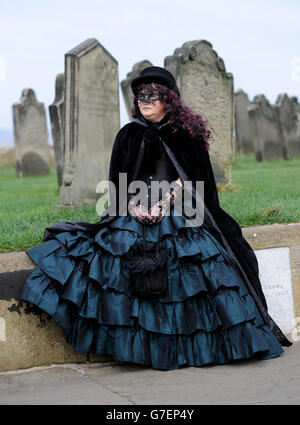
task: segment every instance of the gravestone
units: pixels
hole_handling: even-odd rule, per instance
[[[238,90],[235,94],[235,129],[237,149],[240,154],[245,154],[254,153],[254,147],[251,130],[248,112],[247,109],[249,107],[250,103],[248,96],[243,90]]]
[[[299,137],[300,139],[300,112],[297,112],[296,115],[297,130],[296,134],[298,139]]]
[[[90,38],[65,54],[65,111],[63,183],[60,189],[61,199],[61,205],[78,206],[90,203],[98,197],[96,190],[97,184],[103,180],[108,180],[111,151],[115,137],[120,128],[119,105],[118,63],[108,51],[95,38]]]
[[[276,104],[278,106],[279,118],[283,139],[284,147],[284,156],[288,159],[294,156],[300,156],[300,139],[298,131],[298,115],[300,112],[300,105],[299,105],[296,97],[290,97],[286,94],[280,94],[277,99]]]
[[[37,101],[35,93],[32,89],[26,87],[22,92],[20,101],[13,104],[13,113],[14,139],[16,155],[16,171],[18,177],[41,175],[45,175],[50,172],[49,163],[48,140],[46,118],[44,104]]]
[[[57,174],[59,188],[62,184],[63,178],[63,169],[64,147],[64,73],[57,74],[55,85],[55,99],[53,103],[49,106],[49,111],[54,151]]]
[[[165,68],[173,74],[175,78],[183,100],[187,106],[191,108],[193,112],[201,115],[208,123],[208,127],[212,132],[213,138],[210,142],[210,150],[209,152],[216,182],[223,183],[231,183],[231,169],[234,159],[234,142],[233,138],[234,118],[234,101],[233,78],[232,74],[226,72],[224,62],[212,48],[212,44],[204,40],[197,40],[184,43],[182,47],[175,50],[173,55],[165,58],[164,64]]]
[[[274,105],[271,105],[264,95],[258,95],[254,97],[253,102],[248,108],[249,116],[255,151],[257,161],[262,161],[272,159],[284,158],[284,146],[278,112],[278,106]]]
[[[135,63],[131,72],[127,73],[126,79],[122,80],[121,83],[121,87],[124,100],[128,116],[131,121],[133,119],[131,113],[131,112],[133,105],[133,96],[134,98],[131,88],[131,81],[135,78],[139,76],[141,71],[148,67],[152,66],[152,63],[147,60],[145,60]]]
[[[294,300],[290,261],[289,247],[282,247],[280,248],[275,248],[255,250],[255,253],[257,257],[259,270],[259,276],[264,294],[266,298],[268,308],[270,315],[284,332],[292,332],[294,328]]]

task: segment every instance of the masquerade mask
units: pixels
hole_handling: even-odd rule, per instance
[[[137,97],[138,102],[141,103],[150,103],[155,104],[155,102],[160,101],[163,99],[162,95],[159,93],[139,93]]]

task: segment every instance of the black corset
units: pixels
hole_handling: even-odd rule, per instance
[[[170,183],[178,179],[179,175],[164,148],[161,142],[158,141],[160,154],[158,158],[156,159],[155,164],[155,171],[151,174],[142,168],[139,172],[135,180],[140,180],[144,181],[147,185],[148,191],[148,209],[150,209],[152,205],[151,200],[151,182],[156,181],[160,182],[164,180]],[[159,192],[159,198],[160,200],[163,194],[161,188]],[[153,204],[157,200],[153,199]]]

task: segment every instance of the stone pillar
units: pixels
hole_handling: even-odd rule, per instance
[[[254,153],[254,145],[252,137],[250,122],[248,113],[247,108],[251,105],[247,94],[242,90],[238,90],[235,94],[235,126],[237,145],[237,149],[240,154],[245,154]]]
[[[59,188],[62,184],[63,180],[63,168],[64,146],[64,73],[57,74],[55,85],[55,99],[53,103],[49,106],[49,111],[54,151],[57,174],[58,184]]]
[[[109,163],[113,141],[120,127],[119,98],[118,63],[106,49],[95,38],[90,38],[65,54],[65,102],[64,161],[63,182],[60,192],[62,205],[79,206],[97,199],[96,188],[98,183],[102,180],[108,180],[109,172]]]
[[[131,82],[134,78],[138,77],[141,71],[148,67],[153,66],[152,63],[147,60],[145,60],[135,63],[131,72],[127,73],[126,79],[122,80],[121,83],[121,87],[124,100],[128,116],[131,121],[132,119],[131,110],[133,106],[133,94],[131,88]]]
[[[18,177],[38,175],[44,175],[50,173],[49,162],[48,139],[47,129],[45,109],[44,104],[37,101],[35,93],[32,89],[26,87],[22,92],[20,101],[13,104],[13,113],[14,139],[16,155],[16,171]]]
[[[234,142],[233,138],[234,118],[234,100],[233,77],[231,73],[227,73],[225,67],[224,62],[212,48],[212,44],[204,40],[197,40],[184,43],[182,47],[175,50],[173,55],[165,58],[164,67],[174,75],[183,100],[194,112],[200,114],[208,123],[209,128],[212,132],[213,138],[210,142],[210,157],[216,182],[225,183],[231,183],[231,169],[234,159]]]
[[[300,139],[298,131],[298,115],[300,112],[300,105],[299,105],[296,97],[290,97],[286,94],[280,94],[277,99],[276,104],[278,107],[279,121],[281,128],[283,138],[284,150],[284,157],[289,160],[291,157],[300,155]]]
[[[276,105],[271,105],[264,95],[258,95],[254,97],[253,104],[248,107],[251,128],[253,135],[254,147],[257,161],[262,161],[270,159],[284,158],[284,147],[281,129],[279,121],[278,108]]]

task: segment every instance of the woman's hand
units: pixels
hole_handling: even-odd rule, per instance
[[[170,206],[174,206],[174,201],[178,194],[182,192],[183,185],[179,176],[178,179],[174,183],[170,191],[168,191],[164,194],[163,198],[153,205],[149,212],[146,207],[141,204],[137,205],[134,205],[134,201],[130,200],[129,205],[129,211],[132,216],[139,222],[143,224],[152,224],[159,223],[170,209]],[[135,195],[130,193],[129,197],[131,198]]]
[[[129,209],[128,207],[129,212],[136,220],[142,224],[152,224],[153,220],[148,210],[145,206],[141,204],[135,205],[134,201],[130,200],[128,206],[129,204]],[[132,197],[131,195],[130,198]]]
[[[169,210],[170,206],[174,206],[174,201],[177,196],[180,196],[177,194],[182,193],[183,184],[182,186],[182,183],[180,177],[175,181],[175,183],[169,192],[168,190],[164,195],[163,199],[154,204],[150,211],[150,215],[154,218],[152,223],[159,223]]]
[[[158,202],[154,204],[150,211],[150,214],[153,220],[151,224],[158,223],[160,222],[167,212],[169,208],[168,207],[168,203],[164,200],[159,200]]]

